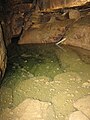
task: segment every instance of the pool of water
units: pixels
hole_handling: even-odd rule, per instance
[[[8,63],[5,77],[3,81],[2,85],[0,89],[0,95],[1,99],[0,104],[0,111],[2,115],[4,109],[8,108],[13,109],[23,101],[28,98],[32,98],[36,100],[51,102],[53,104],[55,113],[56,115],[56,119],[54,120],[65,120],[71,112],[75,111],[75,109],[73,106],[74,101],[82,97],[90,94],[90,51],[82,50],[84,49],[74,48],[69,46],[65,46],[57,47],[57,46],[53,44],[48,44],[36,45],[30,44],[32,45],[17,46],[13,45],[9,46],[8,51]]]

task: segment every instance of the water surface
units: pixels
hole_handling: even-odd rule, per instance
[[[14,46],[16,45],[9,46],[8,53],[8,65],[6,73],[2,86],[0,90],[1,101],[0,104],[1,114],[3,113],[2,111],[7,108],[13,109],[24,100],[28,98],[32,98],[37,100],[50,102],[53,104],[56,115],[56,120],[65,120],[71,112],[75,111],[75,108],[73,107],[73,103],[78,99],[86,95],[90,94],[90,51],[82,50],[84,49],[75,48],[67,46],[61,46],[61,48],[60,48],[53,44],[43,44],[41,45],[34,45]]]

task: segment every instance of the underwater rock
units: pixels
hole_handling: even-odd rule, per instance
[[[13,98],[14,96],[13,100],[13,104],[16,105],[20,104],[22,101],[28,98],[32,98],[37,99],[44,101],[50,101],[51,97],[50,90],[49,91],[50,87],[49,82],[49,78],[43,76],[41,77],[34,77],[30,79],[26,80],[24,80],[22,81],[17,84],[16,84],[15,88],[13,92]]]
[[[36,99],[42,101],[46,101],[51,102],[54,106],[58,119],[62,120],[64,120],[64,118],[74,110],[75,110],[73,106],[73,102],[87,94],[88,94],[89,89],[87,88],[83,88],[82,85],[82,78],[77,73],[73,72],[69,72],[65,73],[59,74],[54,77],[54,80],[50,80],[49,78],[43,76],[41,77],[36,77],[26,80],[24,80],[15,85],[15,88],[13,92],[13,104],[16,106],[22,102],[26,99],[31,98]],[[63,119],[62,118],[63,115]]]
[[[88,50],[77,47],[69,46],[73,51],[75,51],[82,61],[87,64],[90,64],[90,51]]]
[[[72,49],[68,49],[66,45],[65,49],[64,47],[62,47],[64,50],[62,53],[61,50],[56,50],[56,53],[58,58],[62,64],[62,66],[65,70],[65,72],[67,72],[71,71],[75,72],[80,75],[80,78],[81,76],[82,80],[86,80],[86,81],[90,79],[90,64],[87,64],[82,61],[77,53],[79,51],[75,52],[76,51]],[[88,53],[89,55],[89,50]],[[60,53],[61,51],[61,55]]]
[[[77,111],[75,112],[74,112],[70,115],[69,120],[89,120],[82,112],[78,111]]]
[[[84,97],[80,99],[79,99],[74,103],[74,107],[83,113],[85,114],[83,115],[86,115],[90,120],[90,95]]]
[[[10,109],[8,108],[3,111],[0,115],[0,120],[56,120],[55,117],[54,109],[52,104],[49,102],[43,102],[38,100],[30,99],[29,98],[25,100],[21,103],[15,108],[14,109]]]
[[[18,120],[17,116],[15,115],[11,109],[7,108],[3,110],[0,115],[0,120]]]
[[[82,85],[82,87],[87,88],[85,87],[90,88],[90,80],[87,80],[87,82],[84,82]]]
[[[53,83],[56,87],[56,83],[58,84],[57,88],[55,87],[56,92],[57,90],[57,94],[54,94],[53,98],[52,96],[52,102],[54,105],[55,111],[56,109],[56,113],[58,116],[58,118],[62,120],[62,115],[63,117],[66,116],[74,110],[73,103],[73,101],[78,97],[83,95],[79,93],[79,88],[77,87],[80,87],[81,81],[82,81],[80,77],[77,73],[73,72],[68,72],[66,73],[59,74],[56,76],[55,77],[53,82],[55,83]],[[62,113],[61,114],[61,115],[58,114]]]
[[[0,92],[0,109],[3,109],[11,106],[12,104],[12,89],[5,87],[1,87]]]
[[[14,114],[16,114],[17,117],[18,115],[19,120],[42,120],[40,119],[47,120],[55,120],[55,115],[52,104],[48,102],[44,102],[37,100],[31,99],[27,99],[20,104],[13,110]]]

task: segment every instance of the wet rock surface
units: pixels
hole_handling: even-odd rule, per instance
[[[0,26],[0,82],[1,84],[1,80],[4,75],[6,67],[7,59],[6,54],[6,50],[4,42],[2,30],[1,25]]]
[[[11,19],[11,26],[12,36],[19,36],[22,30],[22,27],[24,23],[23,14],[14,14]]]
[[[69,26],[65,24],[62,27],[61,25],[63,20],[65,23],[65,19],[67,22],[67,18],[70,22],[72,20],[76,20],[77,21],[80,17],[84,16],[86,20],[87,19],[86,16],[89,12],[89,3],[90,1],[86,0],[82,0],[78,1],[78,0],[71,1],[66,1],[64,2],[61,0],[54,1],[50,0],[44,1],[46,0],[41,1],[37,1],[37,3],[33,3],[30,1],[25,1],[21,0],[17,1],[18,0],[14,0],[12,1],[10,0],[5,3],[4,7],[7,6],[7,10],[4,11],[6,15],[5,16],[4,20],[5,24],[4,30],[5,38],[6,45],[10,44],[13,37],[20,37],[22,33],[22,36],[19,43],[23,44],[36,43],[46,43],[57,42],[61,40],[64,36],[66,32],[67,28],[71,26],[71,22],[68,23],[70,23]],[[75,30],[72,26],[72,29],[68,34],[70,34],[70,35],[68,35],[66,44],[72,45],[84,48],[89,50],[90,46],[89,45],[89,34],[86,32],[90,31],[88,25],[84,24],[86,25],[81,26],[79,23],[77,28],[77,25]],[[56,19],[58,19],[58,21],[51,24],[45,23],[49,21],[52,16],[54,16],[53,13],[56,14]],[[70,40],[69,36],[71,35],[71,32],[73,37]],[[63,10],[60,9],[64,7],[67,12],[66,12]],[[34,8],[35,4],[37,6]],[[83,11],[84,9],[85,13],[81,11]],[[38,26],[38,29],[35,29],[35,27],[37,28]],[[76,8],[73,7],[77,7],[77,11]],[[79,31],[84,30],[81,32]],[[86,28],[85,29],[85,30],[82,29]],[[73,33],[72,33],[71,31],[73,31]],[[78,36],[77,34],[78,32]],[[86,6],[83,6],[84,5]]]
[[[30,28],[22,34],[22,35],[18,43],[19,44],[26,44],[35,43],[33,44],[38,43],[50,43],[59,41],[59,39],[61,39],[65,32],[65,26],[60,23],[62,22],[54,20],[53,19],[55,18],[51,18],[50,22],[42,24],[36,24],[34,25],[35,27],[32,26],[32,28]]]
[[[61,20],[62,17],[60,17],[62,15],[59,14],[53,15],[52,14],[50,19],[49,21],[45,23],[41,23],[40,22],[36,20],[36,21],[40,23],[35,23],[34,25],[31,25],[31,21],[30,24],[31,27],[30,28],[26,26],[28,25],[30,25],[28,24],[27,23],[24,27],[25,31],[24,30],[18,43],[19,44],[26,44],[35,43],[33,44],[38,43],[56,43],[60,41],[61,40],[61,43],[64,44],[80,47],[85,49],[90,50],[90,45],[89,47],[90,39],[90,33],[89,35],[90,27],[90,21],[89,23],[90,16],[88,15],[80,16],[80,15],[79,11],[75,10],[70,10],[69,13],[69,18],[71,19],[65,19],[65,16],[63,20]],[[65,40],[66,41],[62,42],[63,40],[62,39],[65,38]],[[61,18],[59,20],[59,17]]]
[[[78,0],[80,1],[76,0],[68,0],[70,1],[66,0],[67,1],[59,0],[56,1],[50,0],[45,1],[47,0],[40,1],[42,0],[38,0],[37,2],[37,6],[40,7],[40,10],[45,11],[49,11],[49,12],[56,9],[65,8],[73,7],[85,5],[86,3],[90,2],[90,0],[86,1],[88,0]]]
[[[6,108],[10,108],[8,107],[12,106],[12,98],[13,100],[12,95],[12,89],[7,87],[2,87],[0,90],[0,109]]]
[[[86,96],[85,96],[79,99],[75,102],[74,102],[73,106],[78,110],[80,111],[73,112],[69,117],[69,120],[81,120],[79,119],[84,120],[89,120],[90,118],[90,101],[89,103],[90,99],[90,95]]]
[[[55,114],[53,109],[53,105],[51,103],[47,102],[43,102],[38,100],[31,99],[27,99],[20,104],[14,109],[13,110],[9,109],[6,109],[0,117],[1,120],[10,120],[14,119],[12,120],[18,120],[16,119],[21,120],[43,120],[41,119],[46,120],[55,120]]]
[[[69,118],[69,120],[90,120],[86,117],[88,116],[85,116],[82,112],[78,111],[77,111],[73,113],[72,113]]]
[[[90,33],[89,35],[90,27],[90,21],[89,23],[90,16],[86,16],[85,18],[82,18],[76,22],[74,23],[76,24],[72,24],[74,25],[70,28],[69,29],[66,33],[66,39],[65,44],[66,44],[79,47],[89,50],[90,50]]]
[[[90,101],[89,103],[90,99],[90,95],[88,96],[87,96],[78,100],[74,103],[74,107],[83,113],[88,117],[89,120],[90,118]]]
[[[27,47],[25,46],[15,46],[9,47],[8,52],[8,65],[7,72],[2,85],[0,89],[0,120],[30,120],[37,120],[35,119],[42,120],[74,120],[79,119],[86,120],[90,119],[90,103],[89,105],[90,97],[90,56],[89,51],[87,52],[83,51],[78,54],[77,48],[73,49],[72,48],[59,45],[58,47],[54,45],[43,45],[33,45]],[[10,0],[12,6],[9,8],[13,11],[8,15],[6,24],[7,23],[5,27],[4,25],[6,45],[10,44],[11,37],[18,36],[21,32],[23,28],[23,33],[19,42],[26,43],[45,43],[58,42],[63,38],[66,32],[66,36],[65,44],[77,46],[86,49],[90,50],[90,37],[89,33],[90,29],[90,18],[89,11],[87,16],[83,17],[82,14],[80,15],[78,11],[71,11],[71,14],[69,11],[69,16],[61,14],[55,14],[49,15],[43,14],[42,16],[34,12],[33,12],[31,17],[30,9],[31,11],[32,4],[20,4],[23,2],[20,0],[19,1],[15,0],[13,2]],[[0,63],[1,70],[5,68],[3,61],[3,59],[5,56],[5,50],[3,42],[0,41],[0,50],[1,54],[0,59],[1,65]],[[48,9],[49,11],[53,4],[54,6],[53,10],[57,6],[58,2],[52,1]],[[69,1],[68,4],[63,4],[69,7],[73,5],[76,6],[75,1]],[[78,1],[78,5],[81,5],[87,2],[86,0],[84,1]],[[79,16],[82,19],[77,20]],[[73,16],[74,12],[75,12],[76,16]],[[40,16],[42,19],[44,20],[40,20]],[[74,18],[77,21],[73,21]],[[2,73],[0,71],[0,76]],[[2,34],[1,37],[2,39]]]

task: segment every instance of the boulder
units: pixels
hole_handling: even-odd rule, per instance
[[[74,22],[73,25],[70,25],[68,30],[67,30],[65,38],[67,39],[65,40],[64,44],[80,47],[88,50],[90,50],[90,16],[85,16],[87,17],[84,17],[80,19],[79,20]]]
[[[75,112],[74,112],[70,115],[69,120],[89,120],[82,112],[78,111],[77,111]]]
[[[31,99],[27,99],[24,101],[13,110],[13,114],[14,113],[18,116],[19,120],[55,120],[55,115],[52,104],[48,102],[44,102],[37,100]]]
[[[86,96],[83,98],[79,99],[74,103],[74,107],[83,113],[85,114],[83,115],[86,115],[90,120],[90,95],[87,96]]]
[[[9,109],[8,108],[3,111],[3,113],[1,113],[0,118],[0,120],[55,120],[55,115],[54,111],[53,106],[51,103],[47,102],[43,102],[38,100],[30,99],[29,98],[25,100],[21,103],[15,108],[13,110]]]

